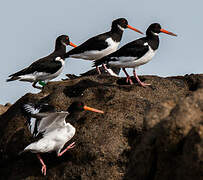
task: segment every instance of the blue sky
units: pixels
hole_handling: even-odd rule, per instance
[[[163,34],[160,35],[160,46],[153,60],[147,64],[140,67],[137,71],[138,75],[147,75],[170,76],[181,75],[193,73],[202,73],[203,61],[201,56],[203,36],[201,34],[203,27],[202,19],[203,15],[202,6],[203,8],[203,1],[199,0],[193,1],[178,1],[172,0],[168,1],[158,0],[150,1],[144,0],[140,1],[132,0],[104,0],[100,1],[90,0],[65,0],[53,1],[47,0],[39,1],[41,0],[30,1],[24,0],[14,1],[9,0],[1,2],[0,6],[1,38],[0,46],[1,50],[1,64],[0,69],[1,75],[0,80],[1,86],[0,90],[1,94],[0,100],[0,104],[5,104],[7,101],[13,103],[27,92],[36,93],[40,91],[32,88],[31,83],[23,82],[5,82],[9,74],[16,72],[29,65],[34,61],[52,52],[53,50],[56,37],[62,34],[68,34],[72,42],[78,45],[91,37],[109,30],[113,19],[124,17],[128,20],[129,24],[144,32],[151,23],[157,22],[161,24],[163,28],[178,34],[178,37],[174,37]],[[91,68],[91,62],[77,59],[67,59],[64,71],[56,80],[64,78],[66,73],[70,73],[79,74],[88,70]],[[141,37],[141,35],[130,30],[125,30],[120,46]],[[132,70],[127,70],[130,74]],[[122,72],[120,76],[125,76]],[[67,50],[72,48],[68,46]]]

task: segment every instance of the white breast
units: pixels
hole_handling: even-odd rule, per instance
[[[120,42],[116,42],[111,39],[113,38],[110,38],[106,39],[107,44],[108,42],[108,47],[102,50],[96,50],[86,51],[82,53],[78,54],[71,55],[70,57],[77,58],[79,58],[87,60],[96,60],[101,58],[107,55],[116,51],[118,47]]]
[[[145,54],[141,58],[137,59],[137,57],[124,56],[116,58],[119,61],[111,61],[110,60],[109,65],[122,68],[134,68],[147,63],[148,62],[152,59],[156,52],[157,51],[155,51],[149,46],[148,45],[149,49]]]
[[[63,147],[66,143],[67,142],[75,135],[76,129],[69,123],[68,123],[63,126],[64,127],[57,128],[52,131],[51,131],[45,135],[42,139],[37,142],[36,143],[35,149],[39,152],[47,152],[54,151],[58,152],[59,150],[63,148]]]

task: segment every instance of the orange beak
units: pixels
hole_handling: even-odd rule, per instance
[[[77,47],[77,45],[76,45],[71,42],[68,44],[73,47]]]
[[[135,28],[129,25],[127,25],[127,28],[131,29],[141,34],[144,34],[142,32]]]
[[[84,109],[85,110],[91,111],[99,113],[105,113],[103,111],[96,109],[86,106],[83,107]]]
[[[160,29],[161,32],[174,36],[178,36],[177,35],[164,29]]]

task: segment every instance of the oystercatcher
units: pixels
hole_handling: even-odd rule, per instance
[[[109,54],[109,55],[95,61],[93,66],[98,66],[104,64],[106,64],[113,67],[118,67],[122,68],[127,77],[127,83],[129,80],[130,84],[134,84],[133,83],[130,77],[126,71],[125,68],[133,68],[133,73],[136,79],[140,85],[144,87],[151,84],[148,84],[141,82],[136,73],[135,68],[146,63],[150,61],[155,54],[157,49],[158,49],[159,43],[159,33],[163,32],[164,33],[174,36],[178,36],[177,35],[161,28],[160,24],[156,23],[152,23],[148,28],[146,32],[146,37],[141,38],[131,42],[125,45],[118,50],[113,53]]]
[[[19,154],[29,151],[33,153],[36,153],[37,157],[42,165],[42,169],[41,170],[43,175],[46,175],[46,166],[39,153],[44,153],[54,151],[56,151],[58,157],[63,155],[67,151],[75,146],[75,142],[66,147],[63,151],[61,151],[64,145],[74,136],[76,131],[75,127],[70,124],[71,121],[76,121],[76,119],[71,118],[73,114],[76,114],[84,110],[93,111],[99,113],[104,113],[104,112],[84,105],[83,102],[75,101],[69,106],[68,111],[57,112],[53,106],[46,104],[40,104],[40,105],[29,103],[23,105],[24,115],[26,115],[30,132],[34,137],[39,139],[39,140],[29,145],[21,152]]]
[[[71,41],[70,43],[69,37],[65,35],[60,35],[62,36],[57,37],[55,44],[55,48],[54,52],[47,56],[38,60],[33,63],[28,67],[20,71],[9,76],[10,77],[12,78],[8,79],[7,78],[7,82],[16,80],[23,81],[33,82],[32,86],[36,88],[41,89],[41,87],[35,85],[40,81],[45,81],[45,83],[46,83],[52,79],[57,78],[55,77],[59,76],[63,69],[65,63],[63,58],[61,57],[65,54],[66,50],[66,45],[70,45],[74,47],[77,47]]]
[[[65,54],[64,58],[70,57],[74,58],[78,58],[88,60],[96,60],[101,58],[117,50],[123,34],[123,31],[127,28],[131,29],[142,34],[144,34],[142,32],[129,25],[128,26],[128,21],[124,18],[120,18],[115,20],[112,22],[111,30],[110,31],[93,37],[89,39],[80,45],[78,47],[71,50]],[[99,69],[97,67],[98,72],[100,73]]]

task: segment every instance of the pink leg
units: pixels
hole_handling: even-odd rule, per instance
[[[129,81],[132,86],[133,83],[130,77],[125,69],[126,68],[122,68],[122,69],[127,77],[126,82],[127,84],[128,82]]]
[[[63,155],[66,151],[75,147],[75,142],[74,142],[71,144],[65,149],[60,153],[57,154],[58,157]]]
[[[98,66],[96,66],[96,71],[97,69],[98,74],[101,74],[101,72]]]
[[[150,86],[152,84],[149,84],[141,82],[141,81],[137,75],[135,69],[133,69],[133,72],[134,76],[138,82],[142,87]]]
[[[108,70],[105,64],[102,64],[103,68],[108,72]]]
[[[36,154],[38,158],[39,159],[41,164],[42,164],[42,169],[41,170],[43,175],[45,176],[46,174],[46,166],[43,161],[39,154]]]

